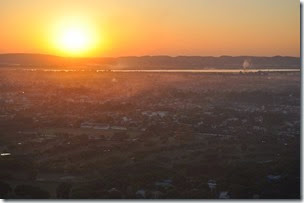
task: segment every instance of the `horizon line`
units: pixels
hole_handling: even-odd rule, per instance
[[[168,55],[164,54],[152,55],[131,55],[111,56],[64,56],[53,54],[44,53],[26,52],[6,52],[8,53],[3,52],[5,53],[0,53],[0,55],[38,55],[51,56],[65,58],[119,58],[136,57],[140,58],[141,57],[169,57],[173,58],[182,57],[212,57],[216,58],[225,57],[266,57],[270,58],[277,57],[286,57],[301,58],[301,56],[281,55],[273,55],[269,56],[261,55]]]

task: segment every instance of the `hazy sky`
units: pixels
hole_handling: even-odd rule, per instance
[[[147,55],[249,55],[270,56],[277,55],[300,56],[300,2],[296,0],[0,0],[0,25],[1,29],[0,36],[0,53],[15,52],[21,52],[61,54],[52,43],[54,42],[54,33],[59,31],[58,24],[65,21],[80,23],[87,26],[98,41],[86,55],[91,56],[114,56]]]

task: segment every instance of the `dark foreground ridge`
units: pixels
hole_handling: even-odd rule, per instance
[[[51,55],[39,54],[31,54],[18,53],[14,54],[0,54],[0,67],[19,67],[23,66],[36,67],[50,67],[75,66],[82,66],[94,68],[117,69],[206,69],[210,68],[223,69],[236,69],[243,68],[245,63],[248,68],[290,68],[292,69],[300,67],[300,57],[279,56],[267,57],[245,56],[222,56],[218,57],[208,56],[179,56],[175,57],[167,56],[144,56],[136,57],[138,56],[116,57],[118,58],[110,57],[88,58],[77,58],[63,57]]]

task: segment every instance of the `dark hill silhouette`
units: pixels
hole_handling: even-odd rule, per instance
[[[115,58],[113,57],[87,58],[72,58],[41,54],[0,54],[0,67],[24,67],[24,66],[37,68],[42,67],[59,67],[80,66],[117,69],[205,69],[209,68],[228,69],[242,68],[245,60],[250,60],[250,68],[300,68],[300,58],[298,57],[279,56],[269,57],[245,56],[222,56],[218,57],[208,56],[179,56],[175,57],[167,56],[142,56],[138,57],[134,56],[120,57]]]
[[[17,67],[20,66],[27,66],[44,67],[65,66],[83,66],[87,65],[87,66],[91,65],[92,66],[96,65],[101,64],[101,65],[114,64],[115,61],[114,58],[79,58],[63,57],[51,55],[41,54],[33,54],[16,53],[12,54],[0,54],[0,67],[4,67],[13,66]]]

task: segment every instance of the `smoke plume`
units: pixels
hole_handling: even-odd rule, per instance
[[[246,59],[243,63],[243,69],[247,69],[251,67],[251,61]]]

